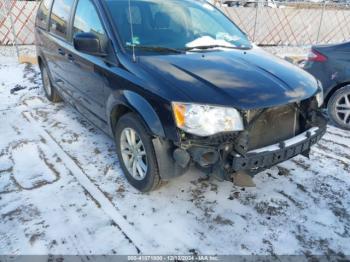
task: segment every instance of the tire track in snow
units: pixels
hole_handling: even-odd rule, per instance
[[[350,166],[350,160],[344,157],[336,155],[330,151],[325,152],[324,150],[320,150],[319,148],[315,147],[312,150],[313,152],[318,154],[321,155],[331,158],[347,165]]]
[[[327,130],[327,133],[334,136],[344,139],[350,139],[350,134],[348,135],[347,135],[345,130],[343,130],[344,132],[342,133],[338,130],[333,127],[331,127],[329,126]]]
[[[329,139],[329,135],[324,137],[323,137],[321,141],[321,143],[323,142],[325,144],[331,144],[331,145],[340,147],[345,150],[350,150],[350,147],[347,145],[341,142],[335,141],[333,141],[330,137]]]
[[[350,148],[346,146],[345,147],[342,145],[338,143],[324,139],[314,146],[314,147],[325,153],[328,153],[339,158],[346,159],[348,160],[346,161],[343,162],[349,162],[350,160]]]
[[[103,193],[88,177],[74,161],[61,147],[37,122],[28,111],[22,113],[24,117],[32,126],[35,131],[45,140],[47,145],[52,149],[63,162],[80,184],[84,188],[91,194],[100,205],[102,210],[113,220],[124,235],[135,247],[139,253],[154,253],[159,245],[159,244],[149,237],[138,231],[128,223],[123,216]]]

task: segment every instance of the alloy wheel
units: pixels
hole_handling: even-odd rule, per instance
[[[125,166],[133,178],[138,181],[143,180],[146,176],[148,169],[148,165],[146,151],[143,143],[140,137],[134,129],[130,128],[125,128],[121,134],[120,147],[123,160]]]
[[[338,99],[336,103],[336,114],[339,120],[347,125],[350,125],[350,93],[346,93]]]

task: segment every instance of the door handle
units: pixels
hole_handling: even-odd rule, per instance
[[[59,54],[63,56],[65,55],[65,51],[63,49],[59,48],[58,51]]]

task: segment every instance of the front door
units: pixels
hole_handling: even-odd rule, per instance
[[[107,123],[107,119],[105,107],[106,103],[106,95],[105,88],[108,82],[105,76],[105,74],[107,67],[102,57],[94,56],[76,51],[72,45],[71,48],[68,52],[67,56],[70,63],[70,67],[69,78],[74,89],[74,96],[78,103],[76,106],[78,110],[83,112],[90,120],[100,127],[104,129]],[[105,41],[107,37],[96,9],[92,1],[90,0],[79,0],[76,9],[72,24],[72,41],[73,41],[75,34],[83,32],[96,34],[101,41]]]

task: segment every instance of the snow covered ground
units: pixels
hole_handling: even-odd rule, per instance
[[[325,138],[313,149],[310,160],[302,157],[298,157],[260,174],[255,178],[256,188],[247,189],[235,187],[231,183],[208,180],[199,171],[193,170],[184,176],[170,182],[157,191],[149,194],[141,194],[129,186],[121,171],[116,155],[113,141],[65,103],[50,104],[43,95],[38,67],[29,65],[19,65],[11,58],[0,57],[0,254],[71,254],[75,255],[104,254],[188,254],[192,253],[209,254],[246,254],[275,255],[291,254],[314,255],[350,255],[350,133],[330,126]]]

